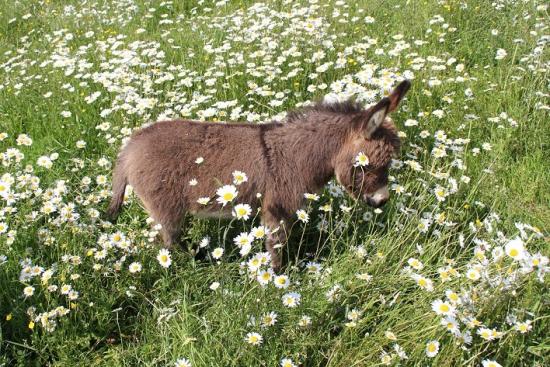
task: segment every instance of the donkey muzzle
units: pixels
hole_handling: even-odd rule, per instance
[[[382,206],[388,201],[389,197],[389,191],[386,185],[385,187],[380,188],[373,193],[365,195],[365,198],[368,204],[369,205],[373,207],[378,208]]]

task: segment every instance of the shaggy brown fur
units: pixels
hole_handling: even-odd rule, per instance
[[[319,192],[333,176],[354,196],[365,199],[372,205],[382,205],[387,199],[372,201],[370,195],[386,185],[388,169],[392,156],[400,146],[395,126],[385,115],[394,110],[409,88],[410,82],[404,81],[387,97],[374,106],[366,110],[350,102],[335,104],[319,104],[289,113],[286,123],[275,122],[255,125],[240,123],[233,124],[184,121],[169,121],[159,122],[135,132],[119,155],[113,176],[113,197],[108,213],[114,219],[120,210],[126,185],[131,185],[152,218],[161,224],[164,243],[167,247],[178,241],[185,213],[212,216],[221,214],[230,215],[230,204],[223,208],[216,201],[215,193],[218,188],[232,182],[232,172],[238,170],[246,173],[249,181],[237,186],[238,196],[233,203],[249,203],[254,209],[261,208],[262,223],[270,229],[286,225],[303,203],[303,194]],[[278,269],[282,262],[275,244],[287,242],[283,228],[268,236],[266,246],[271,255],[273,268]],[[361,150],[370,158],[370,165],[358,169],[353,166],[354,159]],[[199,197],[211,197],[210,205],[204,206],[197,203]],[[188,184],[193,178],[199,182],[195,187]],[[204,162],[200,164],[194,162],[199,157],[204,157]]]

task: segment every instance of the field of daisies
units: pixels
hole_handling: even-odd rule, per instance
[[[541,366],[550,364],[548,269],[550,209],[550,51],[550,9],[544,0],[402,0],[216,1],[106,0],[102,1],[0,0],[0,366],[410,366]],[[247,173],[235,171],[235,181],[222,183],[233,190],[234,219],[225,221],[189,218],[180,248],[161,250],[158,231],[128,187],[123,213],[115,224],[103,215],[111,196],[111,173],[117,152],[135,129],[160,119],[261,122],[285,119],[285,112],[316,100],[354,98],[368,106],[405,78],[413,82],[407,98],[393,116],[402,140],[402,150],[390,170],[391,200],[385,207],[376,210],[354,201],[334,181],[321,193],[305,193],[305,207],[296,214],[283,271],[273,274],[263,243],[267,230],[239,199],[238,190]]]

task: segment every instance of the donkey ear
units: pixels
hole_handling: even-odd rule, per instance
[[[367,121],[363,121],[360,128],[363,134],[366,138],[370,138],[374,132],[378,129],[385,119],[387,114],[395,110],[402,99],[410,88],[411,84],[408,80],[404,80],[386,97],[384,98],[374,106],[370,108],[366,111],[368,120]]]
[[[392,101],[386,97],[379,102],[374,106],[370,108],[366,111],[368,120],[362,122],[360,129],[362,133],[366,138],[370,138],[374,132],[378,129],[385,119]]]
[[[391,103],[390,104],[388,112],[393,112],[397,107],[411,86],[411,84],[408,80],[404,80],[394,89],[388,97],[389,98]]]

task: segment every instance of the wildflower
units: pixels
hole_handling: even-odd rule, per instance
[[[203,237],[199,243],[199,248],[203,248],[207,247],[210,243],[210,238],[208,237],[204,237],[204,239]]]
[[[195,161],[196,164],[200,164],[204,162],[204,158],[202,157],[198,157]]]
[[[254,273],[259,269],[262,264],[261,265],[261,261],[258,256],[253,256],[247,263],[247,265],[250,272]]]
[[[524,258],[525,256],[525,251],[523,243],[523,242],[519,237],[515,239],[508,242],[505,247],[505,252],[507,255],[515,260],[520,260]]]
[[[438,184],[434,190],[434,193],[438,201],[441,202],[445,201],[446,198],[448,194],[448,190]]]
[[[432,223],[431,220],[430,220],[426,218],[422,218],[418,224],[417,226],[418,230],[422,233],[426,233],[428,231],[431,224]]]
[[[195,178],[192,179],[187,183],[191,186],[196,186],[198,184],[198,180]]]
[[[259,333],[255,332],[250,332],[246,335],[245,340],[246,342],[252,345],[256,346],[260,345],[263,341],[263,338]]]
[[[111,237],[111,241],[114,245],[118,245],[122,243],[125,239],[125,236],[120,232],[115,232]]]
[[[278,315],[274,312],[270,312],[262,316],[262,325],[263,327],[274,326],[277,321],[277,319]]]
[[[270,269],[266,270],[260,270],[262,271],[258,272],[257,279],[260,284],[264,286],[266,285],[272,280],[273,276],[273,271]]]
[[[491,144],[486,142],[482,144],[482,149],[486,151],[490,151],[492,150],[492,146]]]
[[[46,156],[42,156],[38,158],[37,163],[38,166],[43,167],[47,169],[51,168],[53,166],[53,162],[52,161],[49,157]]]
[[[433,302],[432,303],[432,309],[435,313],[439,315],[450,316],[454,316],[455,311],[455,307],[450,304],[439,299]]]
[[[225,185],[217,190],[216,194],[218,195],[217,202],[221,204],[224,206],[228,203],[235,199],[237,197],[238,193],[235,186],[231,185]]]
[[[447,298],[454,304],[458,303],[460,300],[458,294],[451,290],[447,290],[445,293]]]
[[[210,202],[210,198],[208,197],[201,197],[197,200],[197,204],[198,203],[202,205],[206,205]]]
[[[360,152],[356,155],[355,160],[354,167],[358,167],[361,166],[363,167],[369,165],[369,158],[363,153],[365,152]]]
[[[481,275],[479,271],[475,268],[471,268],[467,270],[466,275],[467,278],[473,281],[476,281],[480,279]]]
[[[311,325],[311,317],[307,316],[308,315],[303,315],[298,322],[298,325],[301,327],[306,327],[310,325]]]
[[[283,305],[290,308],[294,308],[298,306],[300,303],[301,299],[301,295],[298,293],[294,292],[290,292],[283,295],[282,298]]]
[[[297,367],[297,365],[289,358],[283,358],[280,363],[280,367]]]
[[[237,219],[241,219],[248,220],[252,211],[252,208],[247,204],[237,204],[233,209],[233,216],[237,218]]]
[[[190,367],[192,366],[191,362],[187,359],[185,358],[181,358],[177,360],[176,361],[174,366],[177,367]]]
[[[431,358],[435,357],[438,354],[439,350],[439,342],[434,340],[435,341],[429,341],[426,345],[426,355]]]
[[[499,48],[496,52],[495,60],[500,60],[504,59],[507,55],[507,51],[505,49]]]
[[[490,360],[486,359],[482,361],[482,367],[502,367],[502,365],[497,362],[493,360]]]
[[[441,325],[445,327],[448,331],[455,335],[459,333],[459,326],[457,320],[452,317],[448,317],[441,320]]]
[[[142,269],[142,265],[138,262],[134,262],[129,265],[129,272],[133,274],[136,273],[140,272]]]
[[[220,285],[220,283],[218,282],[214,282],[209,286],[209,290],[210,289],[214,291],[218,289]]]
[[[302,221],[304,223],[308,223],[309,219],[309,216],[305,210],[299,209],[301,210],[297,210],[296,215],[297,213],[298,220]]]
[[[275,277],[274,282],[275,287],[285,289],[290,285],[290,281],[287,275],[280,275]]]
[[[33,141],[32,140],[27,134],[19,134],[16,140],[17,145],[31,146]]]
[[[524,322],[517,322],[514,327],[515,329],[516,330],[523,334],[527,333],[528,332],[532,329],[531,320],[528,320]]]
[[[31,286],[26,286],[23,291],[25,297],[29,297],[33,295],[35,290],[35,288]]]
[[[223,256],[224,250],[223,248],[219,247],[218,247],[214,249],[211,254],[213,258],[217,260],[221,258]]]
[[[255,237],[251,234],[246,232],[242,232],[237,236],[233,240],[236,245],[240,248],[246,247],[250,247]]]
[[[61,290],[61,294],[68,295],[71,290],[72,290],[72,286],[67,284],[63,284],[65,285],[62,285]]]
[[[381,363],[384,365],[390,365],[392,361],[393,357],[393,355],[386,353],[388,352],[383,351],[381,354]]]
[[[316,194],[306,193],[305,192],[304,196],[307,200],[316,201],[320,200],[319,199],[319,195]]]
[[[482,338],[489,341],[494,340],[496,335],[496,331],[492,329],[484,328],[479,328],[477,331],[478,335]]]
[[[265,237],[267,230],[266,232],[266,227],[262,226],[260,226],[252,228],[251,233],[253,237],[257,239],[261,239]]]
[[[421,275],[416,275],[416,273],[413,277],[414,280],[416,280],[418,286],[424,289],[429,292],[432,292],[433,290],[433,284],[432,280]]]
[[[0,197],[4,198],[5,200],[10,194],[10,184],[2,180],[0,180]]]
[[[249,180],[247,176],[244,172],[238,171],[234,171],[232,174],[233,178],[233,182],[235,185],[239,185]]]
[[[397,340],[397,336],[390,330],[386,330],[384,334],[386,338],[388,338],[390,340],[395,341]]]
[[[157,256],[157,260],[162,267],[166,268],[170,267],[171,263],[172,262],[170,253],[168,249],[160,249],[158,254]]]
[[[322,269],[322,265],[316,262],[308,262],[306,265],[307,272],[310,274],[316,274],[320,273]]]
[[[410,258],[408,261],[409,266],[410,266],[416,270],[420,271],[421,270],[422,270],[424,266],[423,265],[420,261],[414,258]]]

